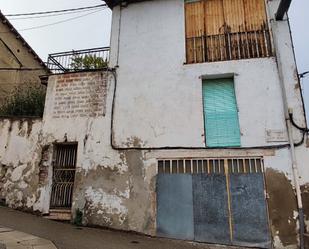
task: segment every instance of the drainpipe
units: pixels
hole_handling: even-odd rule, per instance
[[[117,52],[116,67],[120,66],[119,65],[119,59],[120,43],[121,28],[122,22],[122,5],[120,0],[119,11],[119,21],[118,26],[119,24],[118,30],[117,45]]]
[[[304,216],[302,199],[301,195],[301,191],[299,181],[299,176],[297,163],[296,158],[294,143],[293,136],[293,132],[290,117],[287,121],[286,119],[287,124],[289,140],[290,145],[290,149],[292,161],[292,166],[294,181],[295,186],[296,190],[296,194],[298,207],[299,217],[299,223],[300,243],[300,249],[304,249]],[[292,110],[289,110],[288,113],[292,113]]]
[[[296,194],[299,216],[299,222],[300,244],[300,249],[304,249],[304,217],[303,206],[299,181],[299,177],[298,168],[295,151],[293,133],[293,127],[291,122],[290,115],[293,111],[293,110],[289,108],[288,103],[286,90],[284,82],[283,69],[281,55],[279,50],[278,41],[275,32],[273,32],[275,51],[276,51],[277,65],[282,96],[284,110],[288,135],[289,142],[290,146],[290,150],[292,162],[292,170],[296,192]],[[275,27],[274,26],[274,21],[272,21],[272,30],[274,31]]]

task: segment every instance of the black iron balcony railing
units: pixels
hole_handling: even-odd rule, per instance
[[[60,73],[80,71],[99,69],[103,69],[108,67],[109,56],[109,52],[110,48],[108,47],[101,47],[99,48],[88,49],[80,50],[75,50],[67,52],[54,53],[49,55],[48,60],[48,67],[52,73]]]

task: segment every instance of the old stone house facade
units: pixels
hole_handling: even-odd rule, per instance
[[[0,105],[15,89],[15,88],[23,84],[34,84],[40,86],[40,81],[39,76],[43,75],[48,73],[48,69],[44,63],[40,58],[14,27],[4,15],[0,11],[0,94]]]
[[[265,1],[261,0],[155,0],[145,1],[106,1],[113,11],[110,51],[104,50],[109,59],[108,69],[73,71],[64,65],[54,74],[48,76],[46,104],[43,119],[2,119],[0,123],[0,196],[10,207],[39,212],[50,218],[68,218],[73,220],[79,215],[85,225],[95,225],[165,237],[220,244],[266,248],[297,248],[306,239],[304,229],[308,224],[308,189],[309,177],[306,121],[287,18],[275,18],[280,0]]]

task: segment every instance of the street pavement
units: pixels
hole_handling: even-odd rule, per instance
[[[21,232],[8,228],[0,226],[0,249],[57,249],[56,247],[51,241],[41,238],[25,233]]]
[[[0,226],[7,227],[16,230],[14,239],[18,241],[24,238],[33,239],[30,235],[38,237],[43,240],[49,240],[59,249],[219,249],[226,248],[228,247],[182,241],[178,241],[166,239],[156,238],[124,232],[93,228],[79,227],[66,223],[58,222],[46,219],[45,218],[22,212],[14,210],[4,207],[0,207]],[[28,247],[32,249],[55,249],[51,247]],[[26,249],[22,247],[14,247],[11,249]],[[1,240],[1,232],[0,235],[0,243],[4,243]]]

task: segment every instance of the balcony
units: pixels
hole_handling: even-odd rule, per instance
[[[209,62],[222,61],[246,59],[269,57],[273,55],[271,36],[268,29],[260,29],[262,30],[238,32],[226,32],[222,34],[210,35],[205,35],[194,37],[190,37],[186,38],[186,44],[187,64]]]
[[[64,73],[69,72],[84,71],[105,69],[108,67],[109,55],[110,47],[99,47],[101,48],[96,48],[80,50],[74,50],[67,52],[54,53],[49,55],[47,64],[50,71],[54,74]]]

